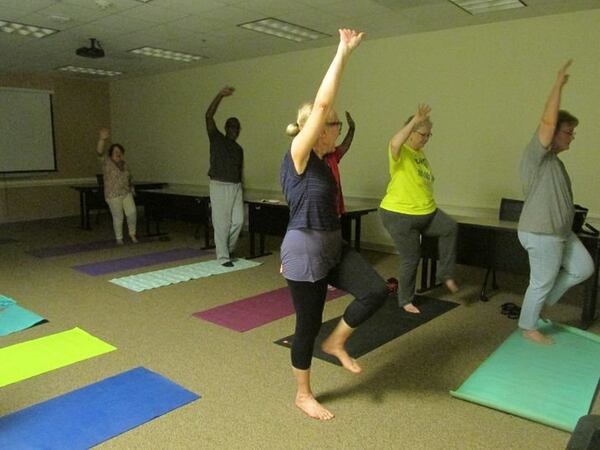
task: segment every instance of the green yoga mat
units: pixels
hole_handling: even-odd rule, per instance
[[[567,326],[539,321],[538,326],[539,330],[555,339],[554,345],[545,345],[534,343],[522,337],[520,330],[516,330],[457,390],[450,392],[452,396],[502,411],[566,431],[573,432],[579,418],[589,413],[596,395],[600,376],[600,336]]]
[[[0,387],[8,385],[34,376],[115,350],[116,348],[106,343],[78,328],[6,347],[0,349]]]

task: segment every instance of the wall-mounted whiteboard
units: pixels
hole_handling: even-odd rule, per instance
[[[57,171],[53,128],[52,95],[49,91],[9,88],[0,88],[0,173],[12,173]]]

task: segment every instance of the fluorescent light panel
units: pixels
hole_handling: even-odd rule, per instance
[[[129,50],[129,52],[145,56],[150,56],[162,58],[175,60],[185,62],[189,62],[201,60],[206,57],[190,54],[175,51],[156,48],[146,46],[140,48]]]
[[[286,22],[273,18],[266,18],[260,20],[237,25],[240,26],[239,27],[266,34],[297,42],[301,42],[320,39],[326,37],[330,37],[331,35],[323,33],[297,25]]]
[[[452,3],[473,15],[482,14],[490,12],[525,7],[526,5],[524,2],[519,0],[448,0]]]
[[[54,34],[58,32],[58,30],[48,28],[8,21],[6,20],[0,20],[0,31],[5,32],[11,34],[15,34],[38,38],[42,38]]]
[[[70,66],[65,66],[57,68],[56,70],[87,74],[105,76],[117,76],[122,74],[122,72],[99,69],[80,67],[74,66],[68,65]]]

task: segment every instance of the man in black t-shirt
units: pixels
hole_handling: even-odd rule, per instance
[[[214,120],[214,116],[222,99],[233,94],[235,88],[227,86],[220,90],[209,106],[205,114],[206,126],[210,144],[210,167],[208,173],[210,180],[209,185],[213,225],[217,259],[226,267],[232,267],[233,263],[231,255],[235,248],[244,222],[243,194],[242,183],[243,159],[243,149],[236,141],[239,135],[241,128],[239,120],[235,117],[228,118],[225,123],[225,135],[219,131]]]

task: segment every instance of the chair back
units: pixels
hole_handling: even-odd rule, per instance
[[[524,202],[521,200],[502,198],[499,213],[499,219],[505,221],[518,222],[523,206]]]
[[[103,178],[103,174],[96,174],[96,178],[97,180],[98,186],[103,187],[104,182]]]

